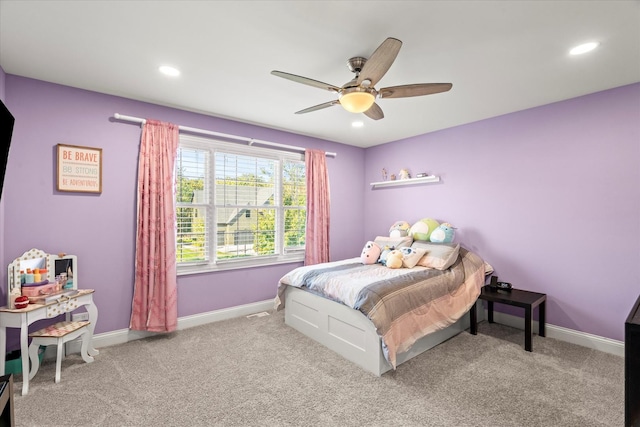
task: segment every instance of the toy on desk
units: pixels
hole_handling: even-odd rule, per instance
[[[23,277],[21,277],[21,283],[24,284],[29,284],[34,283],[35,279],[34,275],[31,269],[29,268],[27,268],[26,273],[23,274]]]
[[[29,304],[29,298],[26,296],[17,296],[15,300],[14,305],[16,309],[21,309],[26,308]]]

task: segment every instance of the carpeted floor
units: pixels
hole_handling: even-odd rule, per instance
[[[70,356],[63,362],[61,383],[54,384],[55,361],[46,361],[32,382],[28,396],[20,396],[21,376],[16,377],[15,392],[16,426],[410,426],[624,426],[624,360],[620,357],[551,339],[534,336],[532,353],[523,350],[523,331],[496,324],[480,323],[477,337],[464,332],[379,378],[366,372],[285,325],[282,312],[259,318],[238,318],[101,349],[93,364],[85,364],[78,354]]]

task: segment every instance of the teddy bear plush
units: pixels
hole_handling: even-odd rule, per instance
[[[368,241],[365,245],[362,251],[361,256],[361,262],[366,265],[371,265],[377,263],[381,253],[381,248],[376,243],[372,241]]]
[[[392,250],[387,256],[386,262],[386,266],[389,268],[395,269],[400,268],[403,266],[403,253],[399,250]]]

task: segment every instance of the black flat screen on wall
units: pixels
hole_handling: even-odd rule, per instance
[[[1,200],[3,191],[4,181],[9,151],[15,119],[0,99],[0,200]]]

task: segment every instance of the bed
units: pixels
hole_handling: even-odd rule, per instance
[[[438,268],[428,267],[429,263],[422,263],[411,268],[392,269],[380,264],[364,265],[360,258],[356,258],[296,268],[280,279],[275,304],[277,310],[285,309],[285,323],[307,336],[326,346],[364,369],[378,376],[465,330],[469,325],[469,316],[464,315],[475,307],[486,274],[492,270],[478,255],[458,245],[448,244],[433,244],[414,242],[411,247],[425,248],[421,261],[430,253],[436,261],[447,255],[449,260]]]

